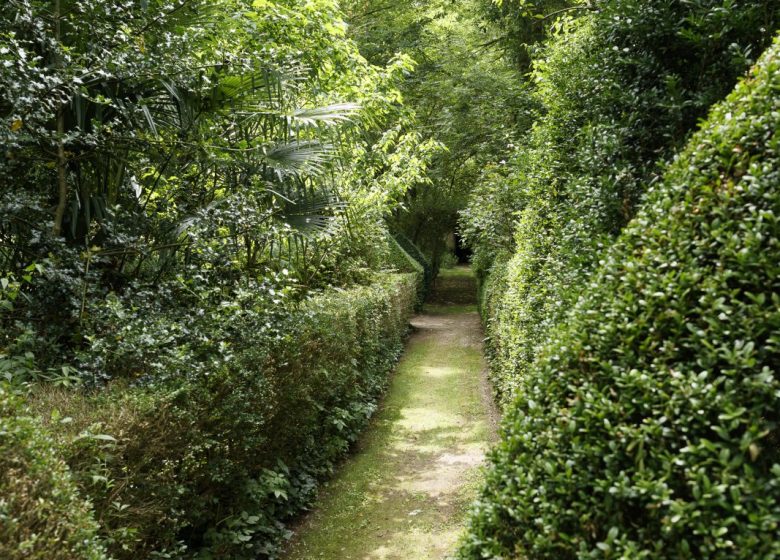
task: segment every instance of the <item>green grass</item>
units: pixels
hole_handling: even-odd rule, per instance
[[[481,351],[479,320],[468,305],[454,305],[451,313],[423,315],[416,320],[417,333],[413,335],[391,383],[389,392],[371,427],[361,441],[356,453],[323,492],[313,514],[302,524],[287,560],[318,559],[409,559],[442,558],[454,549],[460,535],[468,506],[476,496],[483,454],[494,436],[494,427],[482,389],[484,364]],[[439,280],[472,278],[456,268],[457,274],[446,274]],[[439,303],[433,309],[447,308]]]
[[[464,304],[460,305],[452,304],[449,305],[445,304],[425,304],[424,309],[424,313],[435,315],[452,315],[472,313],[476,313],[478,310],[477,304]]]

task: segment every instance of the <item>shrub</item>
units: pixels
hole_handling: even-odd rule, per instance
[[[403,249],[423,267],[424,271],[424,278],[425,294],[426,298],[430,291],[433,280],[438,271],[434,270],[429,260],[415,244],[407,237],[401,233],[394,234],[395,239]]]
[[[535,49],[534,96],[541,107],[534,126],[501,172],[487,173],[461,220],[482,272],[490,267],[485,261],[512,250],[507,293],[496,305],[487,330],[499,392],[507,398],[549,334],[576,301],[603,254],[633,215],[649,184],[658,179],[660,161],[671,157],[683,144],[712,104],[725,96],[754,58],[764,49],[780,19],[780,1],[719,2],[703,0],[687,2],[639,2],[635,0],[598,0],[591,3],[594,10],[571,12],[584,15],[557,23],[547,44]],[[510,217],[515,229],[514,244],[505,232]]]
[[[780,38],[748,77],[712,114],[687,147],[666,169],[662,182],[651,189],[641,211],[606,256],[575,309],[550,340],[519,383],[518,395],[505,422],[502,442],[493,454],[487,486],[476,508],[460,558],[672,558],[723,559],[780,557],[780,457],[777,452],[780,412],[780,243]]]
[[[112,553],[119,558],[274,558],[288,532],[285,524],[312,501],[318,482],[328,475],[366,424],[386,384],[390,370],[400,352],[416,296],[414,274],[384,276],[371,285],[343,290],[332,289],[306,301],[296,312],[282,314],[272,336],[251,321],[234,325],[246,335],[214,350],[223,354],[211,370],[198,369],[169,376],[163,382],[128,387],[117,384],[94,397],[40,393],[35,407],[43,411],[55,409],[74,418],[65,455],[84,492],[92,498]]]
[[[525,242],[518,244],[517,250],[507,262],[494,265],[485,281],[487,288],[483,305],[483,313],[490,339],[488,346],[493,387],[500,403],[504,406],[511,401],[516,389],[521,382],[523,374],[535,358],[540,345],[544,343],[549,332],[564,307],[562,298],[571,293],[562,288],[573,275],[559,260],[543,258],[559,249],[559,240],[548,233],[557,226],[555,214],[530,205],[520,215],[516,235]],[[544,281],[538,284],[527,282],[531,278]]]
[[[398,242],[394,237],[388,235],[387,238],[389,251],[387,264],[394,270],[399,272],[412,273],[416,276],[417,290],[417,296],[416,309],[420,310],[426,299],[429,287],[426,285],[425,270],[422,264],[409,254]]]
[[[66,465],[59,457],[54,442],[46,435],[41,426],[17,400],[0,385],[0,557],[6,560],[99,560],[107,558],[97,535],[97,526],[88,503],[80,497]]]

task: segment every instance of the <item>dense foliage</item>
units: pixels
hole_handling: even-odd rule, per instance
[[[230,317],[240,336],[222,343],[222,361],[203,371],[194,371],[149,387],[114,387],[93,396],[76,396],[58,389],[39,392],[33,402],[40,412],[56,411],[51,423],[64,416],[71,420],[57,429],[66,449],[64,454],[83,492],[91,498],[111,553],[117,558],[253,558],[275,556],[289,531],[284,524],[312,501],[318,481],[328,474],[369,419],[400,349],[415,298],[415,276],[398,274],[372,286],[326,293],[307,302],[297,313],[272,317],[277,336],[270,338],[260,324],[269,320],[246,309]]]
[[[546,43],[535,46],[532,95],[540,107],[536,121],[504,165],[486,167],[461,218],[464,235],[475,248],[474,264],[485,280],[483,290],[495,384],[504,402],[511,400],[515,385],[533,361],[538,348],[587,286],[588,276],[624,225],[631,219],[648,186],[659,178],[658,162],[676,152],[714,101],[722,98],[769,41],[780,19],[780,2],[671,2],[653,3],[611,0],[593,3],[594,10],[569,11],[577,16],[557,20]]]
[[[404,107],[399,85],[415,66],[407,56],[392,57],[380,66],[367,62],[347,35],[339,5],[330,0],[9,0],[0,6],[0,316],[0,373],[3,383],[24,396],[58,442],[48,449],[38,423],[20,424],[31,436],[8,444],[10,452],[30,455],[30,480],[17,478],[13,455],[2,465],[12,527],[20,540],[35,532],[41,516],[16,489],[71,515],[54,516],[31,548],[39,557],[78,556],[68,537],[81,538],[86,554],[102,555],[97,538],[118,558],[272,557],[287,534],[285,523],[312,500],[317,483],[345,451],[372,412],[399,347],[415,297],[422,298],[431,276],[391,238],[387,223],[411,189],[429,184],[428,167],[441,145],[415,131],[414,115]],[[53,479],[34,482],[49,464]],[[48,531],[65,539],[59,552]],[[95,507],[94,520],[83,502],[88,497]]]
[[[777,537],[780,520],[780,463],[777,452],[780,343],[780,245],[780,137],[780,39],[724,104],[719,104],[682,153],[665,168],[662,180],[651,188],[639,214],[609,250],[573,311],[545,344],[540,356],[518,382],[517,398],[509,409],[502,442],[494,454],[488,485],[473,520],[469,539],[462,552],[463,558],[773,558],[780,554]]]
[[[501,159],[517,128],[527,126],[531,112],[523,81],[497,49],[496,28],[487,21],[477,0],[454,3],[439,0],[424,3],[404,1],[391,3],[372,0],[347,2],[347,9],[352,25],[348,32],[368,60],[376,64],[385,64],[400,52],[416,61],[416,70],[400,86],[407,107],[414,112],[421,133],[436,139],[445,149],[431,158],[428,176],[431,183],[410,189],[390,223],[395,232],[402,234],[422,249],[436,272],[447,251],[453,250],[446,237],[455,229],[459,211],[463,206],[484,165]]]
[[[368,281],[387,253],[385,219],[412,187],[426,182],[426,164],[438,148],[411,131],[396,85],[412,63],[399,57],[382,68],[369,65],[344,36],[344,24],[334,3],[182,0],[149,2],[12,0],[0,7],[0,81],[0,140],[3,144],[0,175],[9,188],[0,194],[0,277],[20,276],[31,263],[42,266],[11,314],[3,317],[3,346],[35,353],[37,378],[57,376],[62,368],[92,382],[118,375],[90,358],[92,341],[114,328],[115,307],[138,309],[150,323],[167,322],[173,332],[181,330],[179,312],[205,301],[239,299],[241,291],[289,290],[291,297],[328,285]]]
[[[611,0],[586,5],[527,2],[518,10],[509,3],[488,9],[507,31],[501,42],[519,65],[532,64],[530,95],[539,112],[506,163],[486,166],[461,219],[463,233],[475,249],[474,264],[482,276],[481,297],[494,385],[507,413],[505,430],[461,555],[465,558],[694,558],[773,557],[778,518],[776,427],[777,388],[774,379],[777,321],[773,310],[777,228],[774,218],[776,169],[776,55],[768,54],[760,70],[714,115],[709,125],[668,168],[658,163],[672,158],[713,103],[726,95],[741,73],[767,45],[780,20],[780,2],[691,2],[647,3]],[[559,14],[546,39],[530,19],[544,22],[554,13]],[[639,209],[643,209],[612,251],[615,240]],[[728,184],[728,195],[716,191]]]
[[[41,425],[20,402],[19,398],[8,393],[4,388],[0,388],[0,497],[0,557],[10,560],[32,559],[37,560],[102,560],[106,558],[105,552],[97,537],[97,525],[91,515],[89,504],[80,496],[65,464],[59,456],[54,442],[42,429]]]
[[[294,520],[372,415],[401,346],[409,315],[425,301],[438,270],[467,242],[478,275],[492,381],[506,416],[504,431],[460,555],[464,558],[779,558],[780,470],[778,463],[778,219],[779,42],[725,100],[771,42],[780,23],[780,0],[484,0],[413,2],[310,0],[5,0],[0,6],[0,432],[0,556],[12,558],[272,558],[278,555]]]

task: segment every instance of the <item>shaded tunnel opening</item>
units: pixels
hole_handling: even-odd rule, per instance
[[[469,264],[472,254],[472,250],[466,245],[464,241],[461,237],[458,232],[454,233],[455,246],[454,251],[457,258],[459,264]]]

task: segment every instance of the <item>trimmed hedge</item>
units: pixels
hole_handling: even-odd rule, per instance
[[[423,278],[425,289],[423,301],[426,299],[430,292],[434,278],[438,272],[434,270],[429,260],[415,244],[407,237],[403,233],[398,233],[393,236],[403,250],[419,263],[423,267],[424,273]]]
[[[478,272],[483,275],[497,259],[509,278],[495,282],[509,286],[509,292],[497,295],[486,331],[494,375],[503,403],[512,399],[510,395],[554,327],[561,323],[582,293],[604,253],[634,215],[650,184],[660,179],[662,161],[669,161],[685,144],[713,103],[723,99],[769,44],[780,21],[780,0],[654,2],[631,0],[593,0],[590,10],[570,10],[544,43],[533,48],[532,98],[541,107],[530,130],[524,131],[506,165],[485,172],[460,220],[464,235],[473,245]],[[506,232],[512,226],[515,232],[514,238]]]
[[[425,268],[403,248],[393,236],[388,235],[387,240],[389,249],[388,264],[396,271],[416,274],[417,294],[416,310],[421,310],[426,299],[429,287],[426,283]]]
[[[779,558],[780,554],[780,456],[777,449],[780,424],[780,114],[780,38],[750,75],[712,114],[685,149],[667,168],[662,182],[651,189],[641,211],[610,250],[567,321],[558,329],[520,382],[517,397],[504,424],[502,442],[494,452],[487,485],[473,515],[461,558],[595,559],[600,558],[695,559]]]
[[[116,439],[115,443],[83,436],[69,445],[66,457],[83,492],[93,500],[110,552],[120,559],[153,558],[274,558],[289,531],[285,525],[313,500],[318,482],[329,475],[370,418],[400,351],[416,298],[416,280],[413,274],[391,274],[370,286],[328,291],[311,299],[277,326],[277,338],[253,332],[249,325],[236,325],[246,333],[245,345],[221,349],[232,358],[214,372],[183,374],[160,386],[109,389],[94,397],[39,394],[36,406],[43,411],[54,409],[73,418],[71,434],[106,434]],[[93,478],[98,463],[102,478]]]
[[[0,558],[10,560],[101,560],[106,558],[105,552],[97,537],[97,526],[88,503],[80,497],[66,465],[59,457],[54,442],[45,433],[42,427],[16,399],[0,386]]]
[[[511,402],[527,371],[566,307],[564,299],[573,297],[573,291],[580,287],[576,284],[578,270],[572,270],[560,259],[541,257],[555,254],[560,250],[559,239],[549,235],[540,235],[540,230],[549,233],[557,220],[555,215],[530,205],[520,215],[516,235],[524,239],[510,259],[494,263],[484,281],[484,288],[481,295],[481,306],[488,336],[487,351],[491,366],[490,377],[495,393],[502,408]],[[544,275],[543,281],[538,283],[541,269]],[[534,278],[537,282],[528,282]]]

